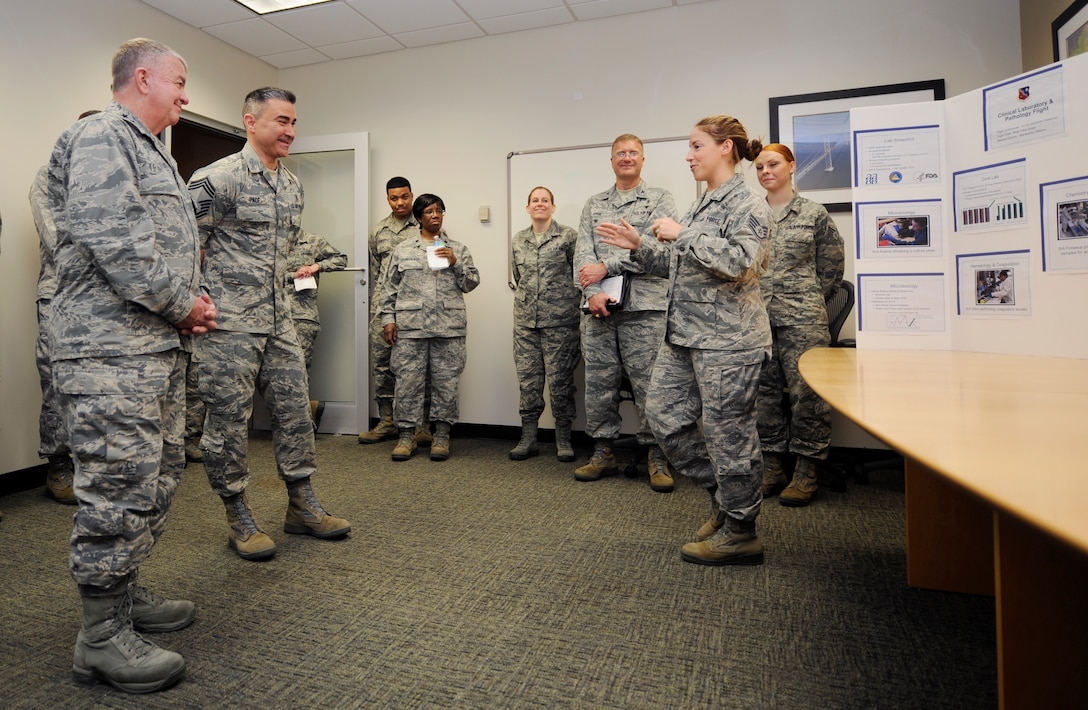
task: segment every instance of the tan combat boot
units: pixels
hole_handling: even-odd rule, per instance
[[[46,481],[46,493],[59,503],[68,504],[76,504],[77,500],[73,490],[74,466],[71,456],[67,454],[49,456]]]
[[[414,434],[414,439],[417,446],[423,448],[431,446],[433,439],[429,425],[422,425],[417,427]]]
[[[784,469],[784,457],[781,453],[764,451],[763,456],[763,476],[761,489],[763,497],[769,497],[781,491],[786,485],[787,481]]]
[[[272,557],[276,550],[276,546],[272,539],[257,526],[248,505],[247,495],[243,492],[223,498],[226,510],[227,519],[231,529],[231,535],[228,539],[229,546],[243,559],[251,561],[258,561]]]
[[[656,445],[651,445],[649,449],[648,456],[649,485],[653,491],[666,493],[674,491],[674,481],[669,469],[667,460],[662,450]]]
[[[792,507],[800,507],[807,506],[815,496],[817,491],[817,460],[806,456],[797,456],[793,479],[789,486],[779,495],[779,501],[782,505]]]
[[[289,498],[284,528],[285,532],[291,534],[306,534],[322,539],[342,538],[352,530],[349,520],[330,515],[317,500],[309,476],[298,480],[286,482]]]
[[[704,541],[688,543],[682,546],[681,555],[683,560],[691,563],[716,566],[725,565],[758,565],[764,562],[762,543],[755,532],[755,522],[738,521],[730,518],[718,531]]]
[[[184,446],[185,458],[187,463],[192,462],[199,463],[203,463],[203,452],[200,448],[200,438],[186,438]]]
[[[444,461],[448,459],[450,454],[450,423],[440,421],[436,423],[436,428],[430,448],[430,459],[433,461]]]
[[[726,514],[721,510],[716,496],[717,486],[713,486],[707,489],[711,497],[712,511],[710,518],[695,532],[695,541],[700,542],[708,539],[714,535],[717,531],[723,527],[726,521]]]
[[[399,441],[393,449],[391,455],[392,461],[406,461],[410,459],[417,449],[414,433],[412,429],[406,429],[401,431]]]
[[[360,444],[371,444],[394,439],[398,437],[398,429],[392,418],[392,404],[383,402],[379,404],[379,411],[380,421],[374,428],[367,432],[360,433],[358,439]]]
[[[594,451],[588,463],[576,469],[574,475],[575,480],[584,482],[595,481],[607,476],[616,475],[618,472],[616,460],[611,447],[611,440],[597,440]]]

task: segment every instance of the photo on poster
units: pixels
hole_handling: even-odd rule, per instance
[[[955,219],[955,231],[988,231],[1024,226],[1027,222],[1026,206],[1027,196],[1027,159],[1021,159],[954,172],[953,177],[953,208]]]
[[[859,332],[909,335],[940,333],[947,331],[945,285],[945,273],[858,273],[857,328]]]
[[[857,258],[897,258],[940,257],[944,255],[944,241],[942,232],[941,199],[876,202],[860,202],[855,204],[855,237]]]
[[[995,315],[1002,316],[1031,316],[1031,283],[1030,252],[1026,250],[1016,251],[973,254],[964,254],[957,256],[957,314],[969,316]]]
[[[1088,271],[1088,176],[1040,184],[1040,207],[1043,241],[1043,271]]]
[[[849,147],[850,115],[848,111],[793,116],[794,149],[796,160],[794,180],[798,191],[850,188],[850,151]]]

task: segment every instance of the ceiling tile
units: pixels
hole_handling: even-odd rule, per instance
[[[300,50],[269,55],[260,55],[260,59],[278,68],[283,69],[299,66],[308,65],[330,61],[329,57],[326,56],[316,50],[309,48]]]
[[[353,8],[384,31],[393,35],[466,22],[470,20],[451,0],[399,0],[395,2],[378,0],[347,0],[347,4]]]
[[[330,3],[323,5],[275,13],[265,16],[265,20],[312,47],[372,38],[384,35],[383,32],[348,6],[341,3]]]
[[[573,22],[574,20],[566,6],[532,12],[528,12],[489,19],[478,19],[477,23],[489,34],[498,34],[550,26]]]
[[[403,49],[404,45],[389,37],[384,35],[376,38],[316,47],[320,52],[334,59],[344,59],[381,53]]]
[[[588,2],[581,2],[576,4],[572,2],[571,6],[578,20],[594,19],[632,13],[647,10],[673,6],[672,0],[592,0]]]
[[[147,4],[157,8],[191,25],[199,28],[241,20],[255,18],[256,14],[233,0],[142,0]]]
[[[256,57],[297,50],[306,49],[306,45],[274,26],[261,19],[252,19],[203,28],[209,33]]]
[[[560,9],[567,13],[563,0],[457,0],[460,7],[472,17],[477,20],[551,9]]]
[[[484,36],[483,31],[473,23],[464,23],[456,25],[452,25],[398,34],[394,37],[408,47],[418,47],[444,43]]]

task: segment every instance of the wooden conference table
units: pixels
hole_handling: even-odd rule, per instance
[[[1088,666],[1088,360],[945,351],[918,351],[818,348],[803,354],[799,366],[803,378],[834,408],[905,457],[908,585],[915,587],[996,596],[999,695],[1002,708],[1088,707],[1088,691],[1080,681]]]

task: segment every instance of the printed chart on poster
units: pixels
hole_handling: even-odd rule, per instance
[[[1022,158],[993,165],[978,167],[953,173],[953,208],[955,215],[955,231],[977,231],[1019,227],[1026,224],[1027,176],[1026,160]]]

